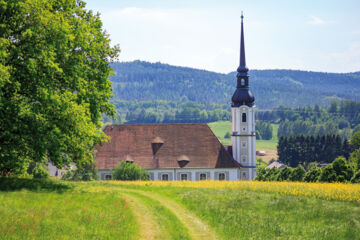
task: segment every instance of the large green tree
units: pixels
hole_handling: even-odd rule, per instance
[[[119,51],[117,46],[111,48],[109,37],[103,29],[99,15],[85,9],[85,2],[78,0],[0,0],[0,175],[5,175],[23,173],[30,162],[38,162],[51,161],[58,167],[73,162],[80,165],[86,162],[91,162],[93,158],[92,148],[107,139],[101,131],[101,114],[114,116],[114,107],[108,102],[112,95],[112,90],[109,76],[112,72],[109,63],[117,58]]]

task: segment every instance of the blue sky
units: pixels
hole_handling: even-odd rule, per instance
[[[224,0],[220,1],[186,0],[180,1],[166,0],[87,0],[87,8],[100,13],[105,29],[109,33],[113,44],[119,44],[121,49],[120,61],[143,60],[153,62],[160,62],[174,65],[191,67],[225,73],[236,70],[238,64],[239,54],[240,14],[244,12],[245,41],[247,64],[250,69],[294,69],[329,72],[349,72],[360,71],[360,0],[354,0],[309,0],[267,1],[263,0],[243,1]]]

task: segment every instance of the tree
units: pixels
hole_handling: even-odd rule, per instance
[[[103,29],[99,15],[85,9],[85,3],[80,0],[57,1],[53,0],[25,0],[1,1],[0,3],[0,146],[0,175],[19,174],[25,172],[30,162],[42,162],[51,161],[59,168],[72,162],[79,164],[93,161],[93,155],[92,150],[95,145],[100,144],[107,139],[101,130],[101,114],[113,116],[115,111],[109,100],[113,96],[109,76],[112,72],[108,62],[117,58],[119,51],[117,46],[111,48],[109,38]]]
[[[356,131],[358,132],[355,132],[353,136],[351,137],[350,141],[351,145],[355,148],[360,148],[360,131]]]
[[[351,153],[349,160],[350,165],[355,171],[360,170],[360,149],[356,149],[355,151]]]
[[[354,175],[351,180],[351,183],[360,183],[360,170],[358,171],[354,174]]]
[[[149,180],[149,173],[144,169],[140,168],[137,164],[124,161],[122,161],[116,165],[113,171],[113,179],[120,180]]]

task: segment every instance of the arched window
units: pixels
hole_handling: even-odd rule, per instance
[[[246,122],[247,121],[246,118],[246,113],[242,113],[242,122]]]
[[[245,84],[245,80],[243,79],[241,79],[241,86],[244,86]]]
[[[200,180],[206,180],[207,178],[205,173],[201,173],[200,176]]]

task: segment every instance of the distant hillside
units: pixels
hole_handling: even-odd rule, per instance
[[[220,104],[230,104],[232,95],[236,86],[236,73],[223,74],[190,68],[172,66],[167,64],[143,62],[144,61],[133,61],[135,62],[113,63],[112,66],[116,74],[110,78],[113,84],[115,99],[130,100],[152,100],[191,101],[203,103],[207,103],[212,102]],[[250,78],[250,87],[255,96],[257,107],[264,109],[268,109],[283,105],[290,107],[312,105],[316,104],[325,105],[331,100],[340,98],[358,100],[360,99],[360,72],[339,74],[333,73],[312,72],[292,70],[252,70],[249,72]]]

